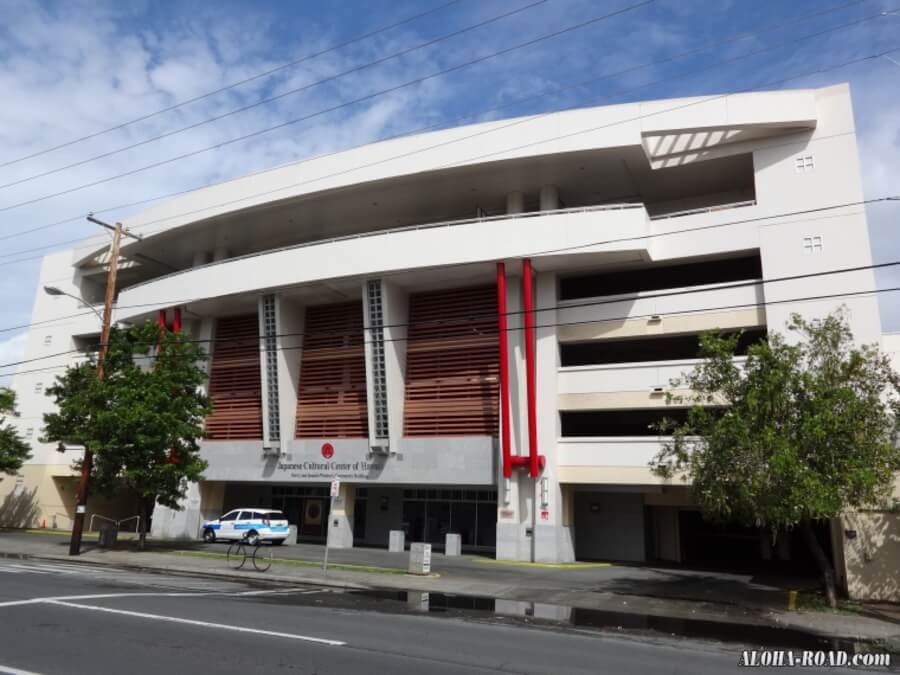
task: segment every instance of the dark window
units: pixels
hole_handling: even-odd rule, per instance
[[[560,279],[560,300],[567,300],[675,288],[758,279],[762,278],[761,261],[757,254],[737,258],[721,259],[672,265],[650,265],[620,271],[589,274],[569,277]]]
[[[221,521],[229,521],[236,520],[238,515],[238,512],[234,511],[236,512],[232,512],[225,515],[220,518]]]
[[[574,366],[692,359],[698,357],[700,346],[700,334],[695,334],[643,337],[624,340],[605,340],[580,343],[564,343],[560,345],[561,366]],[[739,339],[736,354],[745,355],[750,346],[766,336],[766,328],[744,330]]]
[[[659,436],[654,426],[665,418],[681,423],[686,420],[687,410],[679,408],[667,408],[663,409],[584,411],[560,411],[562,437]]]

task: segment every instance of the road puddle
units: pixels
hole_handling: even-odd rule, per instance
[[[580,608],[551,604],[527,602],[487,597],[416,591],[378,590],[331,590],[297,596],[287,594],[256,599],[274,603],[327,607],[350,610],[396,613],[440,615],[448,617],[489,622],[514,622],[560,629],[572,628],[603,633],[631,634],[707,640],[767,649],[842,650],[852,653],[871,650],[871,646],[864,642],[830,639],[796,629],[699,619],[690,619],[633,613]]]

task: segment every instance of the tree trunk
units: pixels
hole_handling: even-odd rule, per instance
[[[801,522],[801,530],[806,543],[813,557],[821,572],[827,600],[830,607],[837,608],[837,600],[835,576],[833,566],[829,561],[820,545],[813,528],[812,522],[808,520]]]
[[[148,514],[147,501],[147,497],[140,497],[140,522],[139,545],[139,549],[143,551],[146,547],[147,518]]]

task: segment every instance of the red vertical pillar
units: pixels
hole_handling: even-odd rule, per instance
[[[535,351],[533,275],[531,260],[527,257],[523,262],[523,306],[525,326],[525,346],[527,393],[528,433],[529,449],[529,468],[531,477],[536,479],[539,474],[539,456],[537,444],[536,401],[536,374]]]
[[[158,311],[158,324],[161,331],[165,331],[167,326],[166,325],[166,310],[163,309]]]
[[[500,366],[500,408],[501,430],[501,448],[503,464],[503,476],[508,479],[512,474],[510,437],[511,433],[510,408],[508,344],[508,327],[505,264],[501,262],[497,262],[498,325],[499,354]]]
[[[173,332],[180,333],[182,328],[182,309],[180,306],[176,306],[173,311]]]

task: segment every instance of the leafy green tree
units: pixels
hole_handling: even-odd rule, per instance
[[[6,415],[15,415],[15,392],[7,388],[0,388],[0,473],[12,475],[18,471],[26,460],[30,458],[30,447],[21,437],[13,426],[6,423]]]
[[[659,429],[673,436],[654,460],[656,473],[669,478],[680,475],[688,480],[707,517],[763,528],[775,534],[799,528],[822,574],[827,597],[832,607],[836,605],[835,572],[814,534],[813,521],[839,517],[844,511],[884,504],[890,497],[895,473],[900,467],[900,451],[897,446],[900,379],[876,346],[855,347],[843,309],[822,320],[808,321],[795,314],[788,323],[788,336],[773,334],[751,347],[743,367],[734,361],[737,336],[705,335],[701,341],[701,363],[673,385],[689,389],[690,396],[669,396],[669,403],[689,406],[685,423],[664,422]]]
[[[199,456],[199,440],[204,436],[203,420],[211,411],[209,400],[198,388],[205,382],[204,351],[182,334],[162,331],[151,321],[127,331],[112,329],[104,365],[105,379],[98,381],[95,374],[96,363],[94,358],[68,369],[46,393],[54,397],[58,411],[44,416],[45,439],[83,445],[94,453],[91,486],[105,495],[126,489],[139,497],[141,514],[140,547],[144,548],[149,514],[155,502],[178,509],[190,482],[201,480],[206,464]]]

